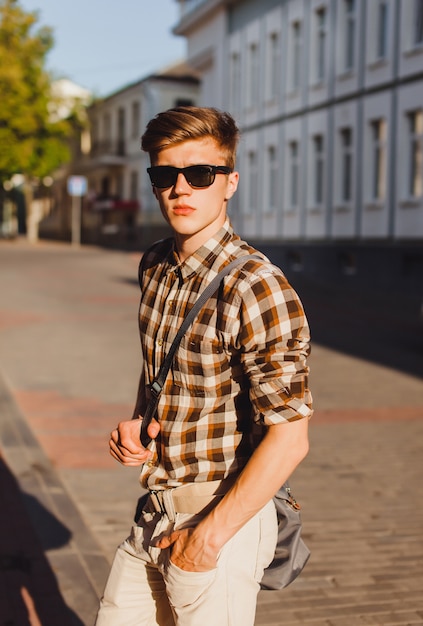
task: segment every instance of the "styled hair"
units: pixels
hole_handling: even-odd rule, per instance
[[[233,169],[235,165],[236,153],[239,136],[239,131],[234,120],[230,114],[214,108],[189,106],[179,106],[160,113],[150,120],[141,139],[141,146],[143,151],[148,152],[152,161],[163,150],[189,140],[194,140],[209,137],[215,140],[222,152],[227,166]]]

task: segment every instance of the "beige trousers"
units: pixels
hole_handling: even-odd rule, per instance
[[[153,547],[155,539],[178,528],[193,526],[200,518],[187,514],[177,514],[175,523],[170,523],[166,515],[144,513],[126,541],[118,548],[100,606],[95,626],[253,626],[255,617],[257,596],[263,571],[273,559],[277,538],[277,521],[272,500],[246,524],[222,549],[216,569],[199,573],[183,571],[169,561],[170,552]]]

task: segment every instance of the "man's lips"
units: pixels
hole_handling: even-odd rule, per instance
[[[173,209],[174,214],[177,215],[188,215],[195,211],[196,210],[192,207],[188,205],[176,205]]]

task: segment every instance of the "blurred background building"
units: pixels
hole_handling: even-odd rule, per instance
[[[147,158],[140,150],[140,137],[148,120],[159,111],[183,102],[216,107],[232,112],[243,133],[238,156],[240,189],[230,206],[230,215],[237,232],[259,247],[290,274],[321,278],[333,285],[367,285],[369,291],[395,289],[404,304],[406,299],[416,318],[421,314],[423,265],[423,0],[179,0],[180,18],[173,31],[187,40],[187,63],[142,79],[87,107],[88,126],[83,130],[71,164],[51,188],[53,212],[40,225],[40,236],[69,238],[69,199],[65,185],[66,175],[77,174],[88,177],[88,191],[83,200],[82,241],[141,249],[167,232],[151,192],[146,172]]]
[[[48,217],[41,222],[39,229],[41,237],[69,239],[71,235],[72,199],[68,194],[67,183],[69,176],[83,176],[87,182],[87,192],[82,201],[82,242],[104,245],[144,247],[154,239],[168,232],[159,211],[157,211],[146,172],[148,157],[141,151],[140,138],[147,123],[157,112],[181,104],[197,104],[200,84],[197,73],[184,64],[178,64],[125,87],[105,98],[94,100],[86,109],[86,126],[78,130],[72,151],[72,159],[60,173],[56,173],[55,182],[52,188],[52,209]]]
[[[241,174],[240,190],[230,208],[234,225],[246,238],[256,242],[286,268],[312,273],[323,272],[341,281],[357,275],[360,281],[390,285],[399,280],[422,293],[423,255],[423,0],[268,0],[222,1],[181,0],[181,18],[174,30],[188,41],[188,64],[201,74],[200,103],[226,109],[234,114],[243,132],[237,164]]]

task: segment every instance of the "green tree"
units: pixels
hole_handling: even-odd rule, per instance
[[[0,184],[16,173],[24,174],[28,179],[44,177],[69,159],[69,151],[66,140],[70,130],[68,122],[63,120],[52,120],[49,110],[51,103],[51,77],[45,68],[46,55],[52,47],[54,42],[50,27],[37,27],[38,14],[34,12],[27,13],[21,7],[18,0],[0,0]]]

